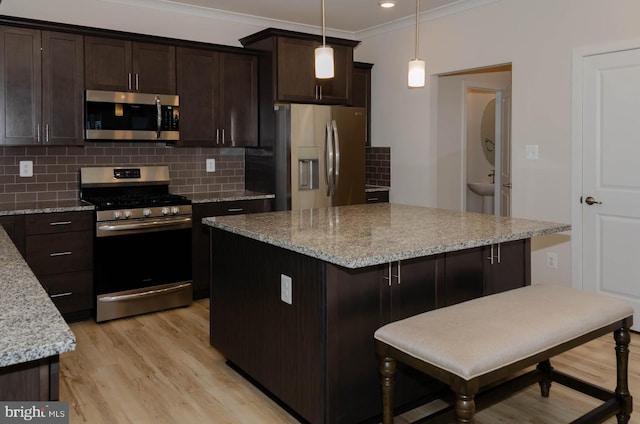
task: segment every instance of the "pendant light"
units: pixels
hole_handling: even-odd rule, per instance
[[[416,0],[416,27],[415,32],[416,36],[415,43],[415,54],[414,59],[409,61],[408,68],[408,86],[411,88],[425,87],[425,78],[426,74],[425,69],[425,61],[418,59],[419,33],[419,0]]]
[[[328,79],[334,77],[334,59],[332,47],[326,45],[326,37],[325,33],[326,29],[325,24],[325,0],[322,0],[322,37],[323,45],[315,49],[315,76],[319,79]]]

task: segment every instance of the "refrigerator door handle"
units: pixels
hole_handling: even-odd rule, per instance
[[[339,182],[340,157],[340,144],[337,124],[335,120],[333,120],[331,125],[333,133],[333,137],[335,149],[335,167],[334,172],[333,193],[337,189]]]
[[[333,141],[333,135],[330,124],[327,121],[325,132],[325,174],[327,186],[327,196],[332,195],[334,191],[334,170],[333,166],[334,162]]]

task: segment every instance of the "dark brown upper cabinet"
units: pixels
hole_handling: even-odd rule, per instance
[[[367,112],[366,146],[371,146],[371,77],[372,63],[354,62],[353,75],[352,105],[365,108]]]
[[[83,36],[80,35],[6,26],[0,26],[0,88],[0,132],[0,145],[83,145],[83,91],[84,85],[83,64]]]
[[[85,36],[85,76],[87,89],[111,91],[132,91],[156,94],[176,94],[176,50],[175,46],[100,37]]]
[[[177,47],[177,91],[180,98],[181,117],[180,126],[180,145],[185,146],[218,147],[231,147],[254,146],[258,145],[258,59],[255,55],[220,52],[206,49]]]
[[[314,49],[322,44],[321,37],[307,34],[270,28],[239,40],[245,47],[271,53],[270,57],[261,68],[261,84],[270,84],[272,89],[271,97],[273,101],[330,104],[351,104],[352,93],[353,48],[358,45],[357,41],[332,38],[327,38],[326,43],[334,49],[335,75],[332,79],[316,79],[314,65]]]

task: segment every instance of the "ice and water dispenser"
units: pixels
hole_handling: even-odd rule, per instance
[[[319,147],[298,147],[298,186],[299,190],[314,190],[319,188]]]

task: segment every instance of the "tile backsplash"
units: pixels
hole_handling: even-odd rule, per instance
[[[391,187],[391,176],[390,172],[391,164],[391,158],[390,147],[367,147],[366,152],[366,185],[374,185],[387,187]]]
[[[27,146],[0,146],[0,204],[17,205],[34,202],[79,199],[79,171],[80,167],[108,166],[169,165],[171,179],[170,192],[177,194],[224,192],[245,190],[244,169],[244,148],[177,148],[151,142],[92,142],[86,141],[84,146]],[[366,181],[368,185],[390,186],[390,147],[368,147],[366,155]],[[19,177],[19,161],[33,161],[33,177]],[[206,173],[206,159],[215,158],[215,173]]]
[[[180,194],[244,190],[244,148],[176,148],[150,142],[85,142],[85,146],[60,146],[36,147],[8,146],[0,147],[0,204],[18,204],[39,201],[77,199],[79,195],[79,169],[83,167],[100,166],[120,166],[169,165],[171,179],[170,192]],[[33,177],[19,177],[19,161],[33,161]],[[206,161],[209,157],[215,159],[215,173],[206,173]]]

